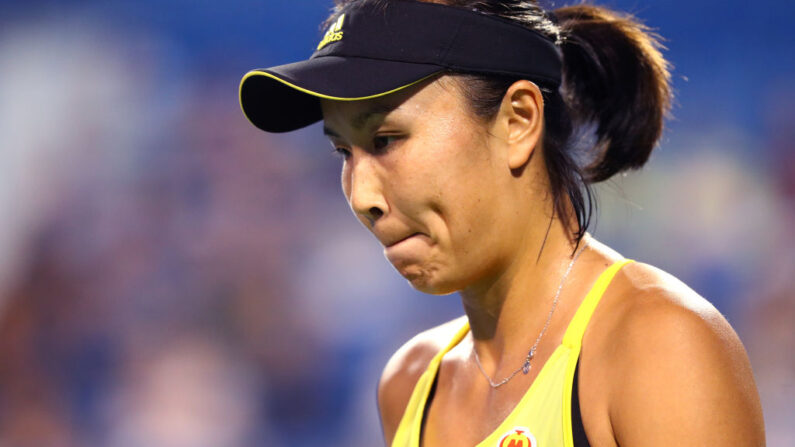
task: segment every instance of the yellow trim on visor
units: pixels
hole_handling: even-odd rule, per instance
[[[361,97],[338,97],[327,95],[309,90],[296,85],[267,72],[259,70],[252,70],[245,74],[240,83],[239,88],[239,104],[244,115],[251,124],[258,128],[251,120],[246,113],[242,103],[242,88],[245,81],[251,77],[258,76],[264,76],[275,80],[298,91],[315,97],[332,100],[341,101],[354,101],[363,100],[381,97],[391,94],[419,83],[437,74],[433,73],[420,79],[407,84],[385,92]]]

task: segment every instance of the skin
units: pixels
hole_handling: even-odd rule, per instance
[[[599,274],[622,256],[586,234],[588,244],[569,275],[549,327],[540,344],[529,375],[519,375],[499,389],[491,389],[474,362],[474,350],[492,378],[504,378],[519,366],[545,322],[556,291],[575,247],[563,221],[554,215],[541,146],[543,130],[543,99],[536,84],[520,80],[508,90],[496,116],[488,122],[474,116],[452,77],[438,77],[383,98],[349,102],[322,101],[326,134],[343,158],[341,186],[354,214],[382,243],[387,260],[417,289],[434,295],[459,292],[466,316],[417,335],[398,350],[385,367],[377,394],[386,443],[390,445],[417,379],[468,317],[472,331],[444,357],[423,429],[422,446],[475,445],[488,436],[513,409],[561,340],[570,319]],[[585,430],[592,446],[646,446],[765,445],[762,413],[750,365],[740,339],[716,309],[673,276],[647,264],[632,263],[621,270],[606,291],[584,335],[580,364],[580,404]]]

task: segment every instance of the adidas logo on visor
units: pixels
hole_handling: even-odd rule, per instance
[[[324,37],[318,45],[317,50],[321,49],[330,43],[335,42],[341,40],[343,36],[343,32],[341,31],[345,17],[345,14],[342,14],[335,23],[330,26]]]

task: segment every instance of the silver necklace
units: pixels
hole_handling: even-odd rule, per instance
[[[521,366],[499,382],[494,382],[485,371],[480,361],[477,351],[473,348],[473,351],[476,363],[483,376],[488,380],[490,386],[495,389],[505,384],[521,371],[526,375],[531,370],[531,361],[534,357],[539,343],[549,326],[553,314],[557,306],[563,285],[573,266],[579,256],[587,246],[588,242],[586,241],[581,249],[574,256],[569,264],[567,269],[562,278],[556,292],[552,305],[545,323],[543,327]]]

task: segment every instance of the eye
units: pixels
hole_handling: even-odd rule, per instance
[[[331,151],[332,155],[342,158],[343,160],[347,160],[351,154],[350,150],[345,146],[347,145],[335,141],[330,139],[329,142],[331,146],[332,150]]]
[[[397,140],[398,140],[402,137],[398,135],[378,135],[373,138],[373,149],[378,152],[384,151],[390,146]]]
[[[341,158],[346,161],[350,156],[350,151],[344,147],[334,146],[332,150],[332,154]]]

